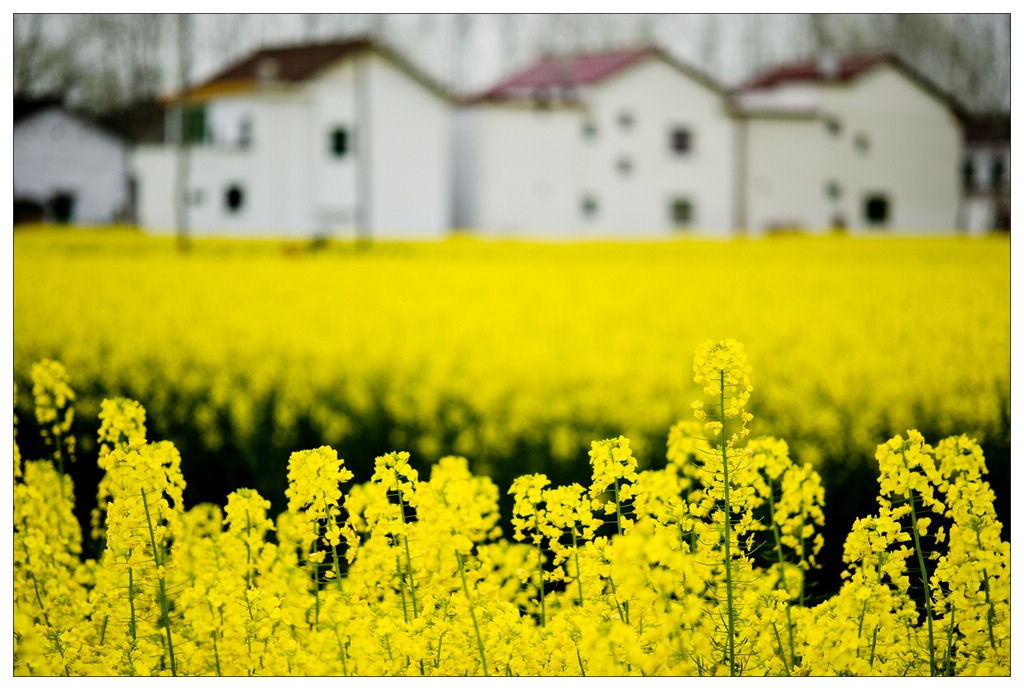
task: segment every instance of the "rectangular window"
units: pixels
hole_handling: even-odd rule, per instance
[[[242,119],[239,126],[239,136],[238,143],[241,148],[248,148],[252,142],[252,132],[253,128],[251,119],[247,117]]]
[[[349,139],[347,129],[343,127],[337,127],[331,131],[330,142],[330,150],[335,157],[344,157],[347,153],[349,149]]]
[[[671,133],[671,148],[674,153],[679,154],[690,153],[692,146],[692,139],[690,129],[682,128],[675,128]]]
[[[864,217],[866,224],[872,227],[884,227],[889,224],[891,211],[888,197],[883,194],[871,194],[866,197],[864,201]]]
[[[689,199],[680,197],[672,200],[670,204],[670,215],[673,226],[680,228],[686,228],[692,225],[694,214],[693,204]]]
[[[206,123],[206,113],[204,105],[196,106],[185,106],[182,112],[182,140],[186,143],[201,143],[206,141],[207,128]]]

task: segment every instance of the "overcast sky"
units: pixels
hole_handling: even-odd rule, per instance
[[[885,47],[903,52],[916,67],[972,107],[1009,109],[1010,103],[1010,15],[920,15],[899,20],[890,15],[724,14],[376,14],[192,14],[191,83],[199,82],[260,46],[335,39],[365,33],[376,34],[439,82],[461,94],[483,90],[510,72],[529,64],[543,53],[656,44],[730,88],[739,85],[761,68],[787,60],[803,59],[819,54],[824,43],[840,53]],[[165,16],[151,38],[128,45],[125,37],[115,41],[97,38],[103,21],[90,21],[88,15],[50,15],[45,17],[47,41],[77,43],[77,63],[117,65],[127,50],[150,50],[159,55],[161,76],[159,90],[164,94],[177,87],[177,18]],[[15,49],[19,46],[16,16]]]

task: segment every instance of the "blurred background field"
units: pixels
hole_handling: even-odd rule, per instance
[[[37,457],[29,369],[40,358],[58,358],[67,368],[76,398],[77,462],[70,468],[83,521],[95,502],[97,414],[102,397],[127,396],[146,407],[149,438],[172,440],[182,453],[187,507],[202,501],[222,503],[234,488],[253,487],[283,511],[288,454],[328,443],[362,482],[369,479],[376,455],[407,449],[421,471],[447,453],[467,456],[473,471],[493,476],[504,494],[516,475],[545,471],[554,483],[589,482],[589,442],[621,434],[629,436],[642,466],[663,467],[669,426],[691,415],[693,349],[703,339],[735,338],[745,344],[752,365],[751,432],[785,438],[797,460],[815,463],[826,482],[827,529],[821,581],[837,587],[843,539],[855,518],[875,511],[875,446],[914,427],[933,443],[950,434],[968,433],[983,444],[1005,537],[1009,541],[1010,238],[784,237],[756,240],[562,244],[483,241],[457,237],[434,243],[373,243],[194,240],[190,252],[179,254],[173,240],[113,229],[86,231],[35,229],[14,234],[14,371],[19,444],[24,457]]]

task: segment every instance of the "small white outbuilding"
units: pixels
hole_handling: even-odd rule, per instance
[[[168,143],[138,147],[132,155],[131,170],[137,189],[138,222],[149,231],[172,231],[178,226],[178,194],[185,199],[183,223],[190,235],[436,238],[450,230],[450,100],[442,90],[392,52],[366,39],[259,50],[186,93],[183,118],[175,107],[168,112]],[[184,136],[183,156],[174,141]]]
[[[126,174],[128,146],[121,138],[107,131],[85,118],[68,111],[58,102],[49,102],[20,116],[16,105],[16,118],[13,129],[13,181],[15,205],[32,206],[42,210],[42,219],[50,222],[82,224],[107,224],[123,218],[128,211],[129,197]]]

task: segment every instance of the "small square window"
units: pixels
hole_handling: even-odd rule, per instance
[[[864,201],[864,215],[865,221],[869,226],[876,227],[884,227],[890,222],[890,205],[888,197],[883,194],[873,194],[866,197]]]
[[[825,127],[829,134],[836,137],[840,135],[842,131],[842,125],[838,118],[830,116],[825,119]]]
[[[826,196],[830,199],[835,200],[840,198],[842,193],[842,189],[839,183],[835,180],[831,180],[826,185],[825,192],[826,190]]]
[[[588,140],[594,140],[597,136],[597,125],[592,120],[588,120],[583,123],[582,132],[583,137]]]
[[[690,152],[692,145],[691,134],[689,130],[685,128],[675,128],[671,134],[671,148],[676,154],[681,154]]]
[[[585,218],[592,218],[596,216],[598,211],[598,200],[591,194],[586,194],[581,201],[581,212]]]
[[[688,227],[692,224],[694,212],[693,204],[689,199],[683,198],[672,199],[670,206],[670,214],[672,222],[675,227]]]
[[[629,129],[633,126],[634,122],[634,118],[631,112],[624,110],[620,112],[618,119],[619,124],[622,129]]]
[[[229,186],[225,192],[225,206],[228,211],[232,213],[237,213],[243,208],[244,202],[244,192],[241,185],[235,184]]]
[[[627,176],[631,174],[633,170],[633,164],[630,158],[625,156],[622,156],[617,160],[616,167],[619,173],[624,176]]]
[[[867,153],[870,149],[870,141],[867,135],[862,132],[858,132],[854,138],[854,148],[860,153]]]
[[[344,157],[347,153],[349,149],[349,140],[347,128],[342,127],[338,127],[331,131],[331,152],[336,157]]]

